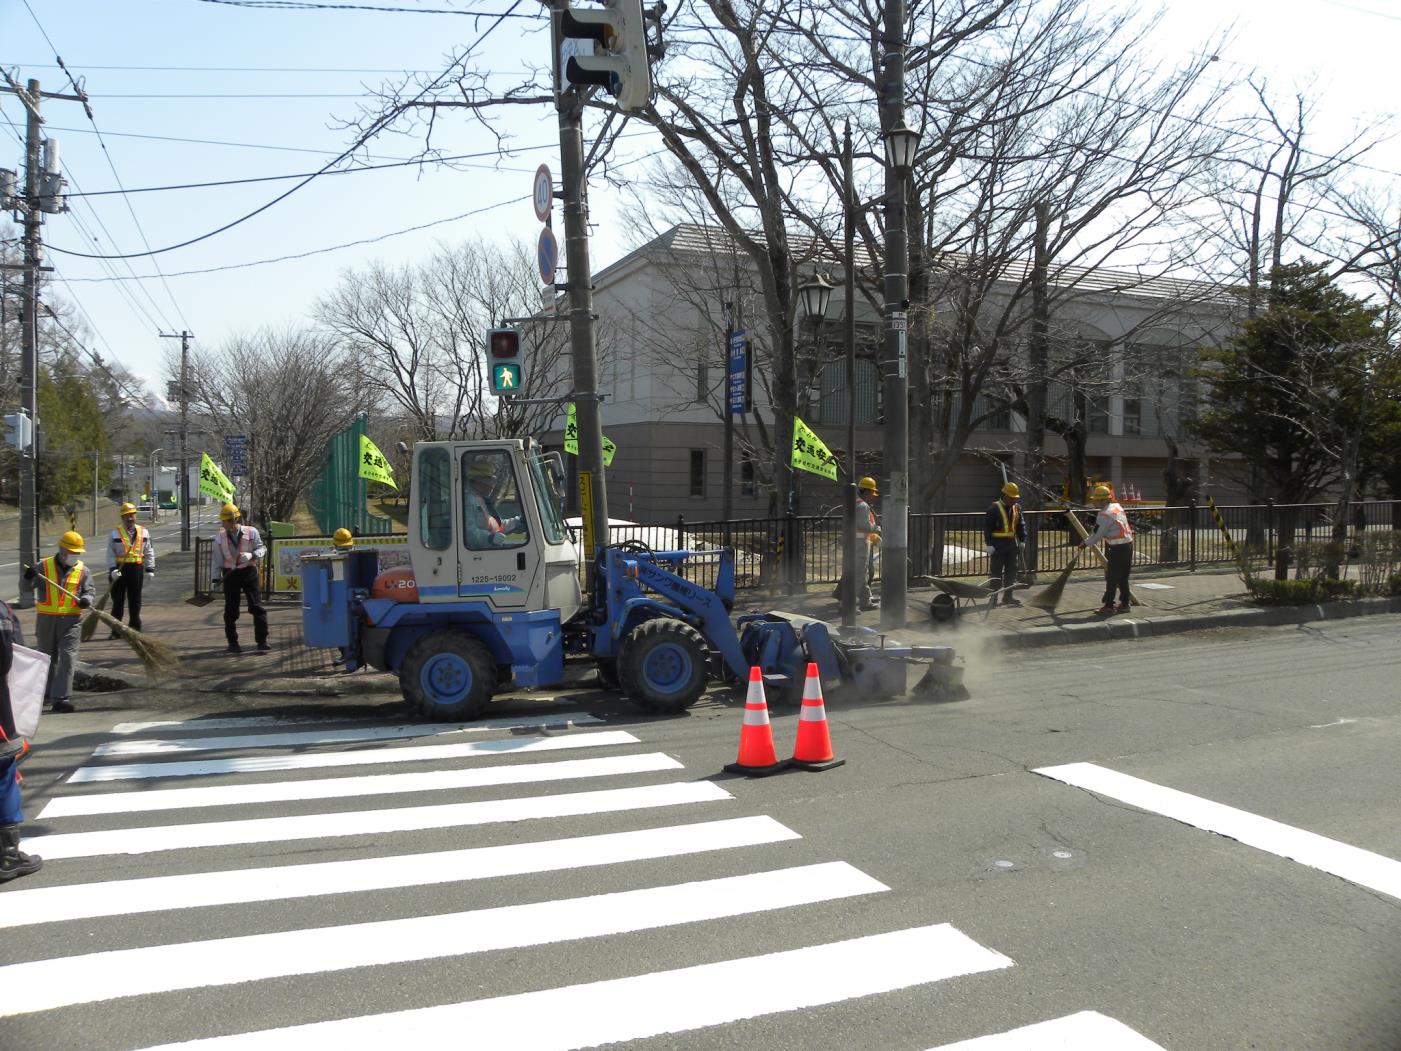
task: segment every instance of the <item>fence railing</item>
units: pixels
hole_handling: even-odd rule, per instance
[[[612,541],[640,540],[659,550],[680,548],[701,551],[728,546],[735,550],[737,588],[784,587],[795,589],[837,583],[842,567],[842,517],[833,515],[688,522],[680,516],[672,526],[611,526]],[[1325,539],[1331,532],[1335,504],[1261,505],[1216,505],[1227,530],[1223,534],[1205,504],[1127,509],[1135,534],[1134,566],[1196,570],[1199,566],[1231,563],[1236,558],[1233,549],[1248,551],[1252,560],[1272,562],[1279,556],[1282,536],[1291,544]],[[991,570],[983,535],[985,511],[910,515],[907,576],[912,579],[925,576],[986,578]],[[1028,540],[1024,550],[1026,569],[1054,573],[1065,568],[1074,556],[1079,537],[1065,517],[1070,511],[1027,511]],[[1401,529],[1401,501],[1369,501],[1354,503],[1348,529],[1351,538],[1364,529]],[[714,579],[699,560],[685,574],[703,584]],[[1089,530],[1093,528],[1094,511],[1074,511]]]

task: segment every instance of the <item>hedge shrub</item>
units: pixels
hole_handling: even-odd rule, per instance
[[[1336,580],[1321,578],[1278,580],[1253,576],[1250,583],[1250,590],[1257,600],[1265,604],[1282,605],[1309,604],[1341,598],[1357,597],[1358,582],[1354,580]]]

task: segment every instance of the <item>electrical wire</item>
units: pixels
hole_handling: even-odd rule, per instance
[[[474,17],[493,17],[495,13],[459,9],[415,8],[357,4],[313,2],[309,0],[198,0],[200,2],[255,9],[280,10],[350,10],[395,13],[440,14]],[[538,18],[538,15],[517,15],[508,13],[499,17]]]
[[[118,255],[106,255],[77,252],[51,245],[49,250],[80,258],[136,258],[149,257],[178,249],[206,240],[245,222],[267,210],[299,190],[319,175],[349,156],[387,123],[387,117],[382,115],[367,132],[357,137],[357,141],[330,161],[319,171],[302,180],[286,191],[253,211],[210,232],[164,248],[140,253],[129,253]],[[523,0],[516,0],[505,15],[501,15],[462,53],[464,58],[482,43]],[[424,95],[438,87],[442,82],[462,60],[460,57],[456,62],[427,85],[410,102],[418,102]]]

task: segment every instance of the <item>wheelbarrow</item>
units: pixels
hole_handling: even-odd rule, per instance
[[[930,602],[930,614],[935,623],[955,623],[964,612],[974,609],[981,603],[986,603],[983,609],[983,619],[987,617],[997,598],[1014,590],[1015,586],[1003,588],[993,586],[995,581],[990,579],[982,582],[924,576],[915,579],[939,591]]]

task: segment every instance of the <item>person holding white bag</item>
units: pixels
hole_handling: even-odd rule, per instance
[[[22,628],[9,605],[0,600],[0,731],[4,739],[0,743],[0,884],[36,872],[42,867],[42,858],[20,852],[20,826],[24,819],[21,807],[20,779],[17,765],[27,746],[17,728],[7,679],[13,662],[14,644],[23,644]]]

